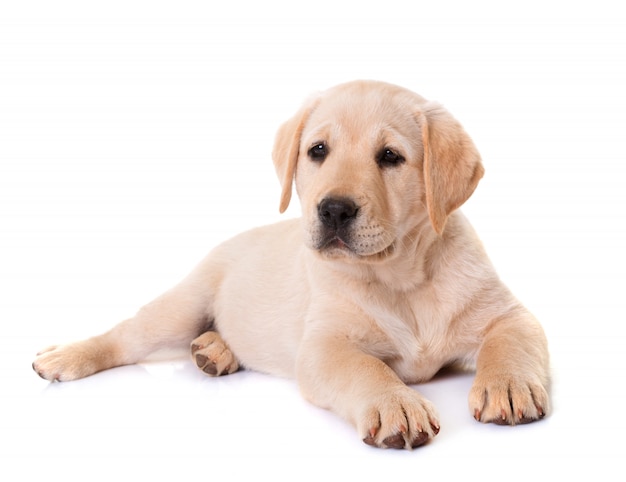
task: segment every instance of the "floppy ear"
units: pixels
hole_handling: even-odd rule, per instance
[[[421,108],[422,135],[424,151],[424,159],[423,166],[427,207],[431,223],[435,231],[439,234],[443,232],[448,216],[459,207],[470,197],[484,173],[479,154],[472,141],[459,122],[455,119],[439,104],[429,102]]]
[[[272,155],[274,164],[282,189],[279,209],[282,214],[287,208],[291,198],[292,188],[299,151],[301,135],[305,125],[316,103],[317,102],[309,101],[290,119],[281,125],[276,135]]]

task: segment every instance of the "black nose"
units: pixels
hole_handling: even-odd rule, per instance
[[[356,218],[358,208],[354,202],[347,198],[325,198],[318,206],[318,215],[321,222],[328,228],[337,229],[347,226],[352,220]]]

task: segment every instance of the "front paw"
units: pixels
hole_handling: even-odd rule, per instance
[[[469,399],[470,411],[476,420],[487,423],[491,422],[501,425],[512,425],[529,423],[544,418],[549,409],[549,398],[547,390],[538,377],[526,374],[503,373],[483,375],[478,373],[470,392]]]
[[[358,429],[365,443],[369,445],[382,448],[411,449],[423,445],[433,438],[439,431],[439,424],[437,415],[431,403],[409,387],[404,387],[404,389],[382,393],[363,410],[357,422]]]

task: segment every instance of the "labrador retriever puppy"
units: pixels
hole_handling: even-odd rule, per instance
[[[288,208],[294,183],[302,205],[302,218],[248,231],[216,247],[185,280],[103,335],[70,344],[51,347],[39,353],[33,365],[35,371],[50,382],[75,380],[112,367],[136,363],[160,348],[191,343],[192,358],[201,370],[212,377],[233,373],[241,367],[296,379],[304,397],[315,405],[331,410],[352,423],[363,441],[372,446],[410,449],[425,444],[440,431],[436,408],[410,385],[428,380],[444,367],[457,362],[472,363],[477,371],[469,396],[469,412],[478,421],[514,425],[542,419],[549,410],[549,359],[546,339],[540,325],[500,281],[472,227],[458,209],[470,196],[484,173],[478,151],[460,124],[442,106],[401,87],[375,81],[358,81],[342,84],[311,98],[278,131],[272,156],[282,188],[280,212]]]

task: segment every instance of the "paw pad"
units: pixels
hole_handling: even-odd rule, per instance
[[[197,338],[192,342],[191,349],[192,356],[198,368],[209,376],[218,376],[233,373],[238,370],[239,366],[233,354],[217,332],[207,332]]]

